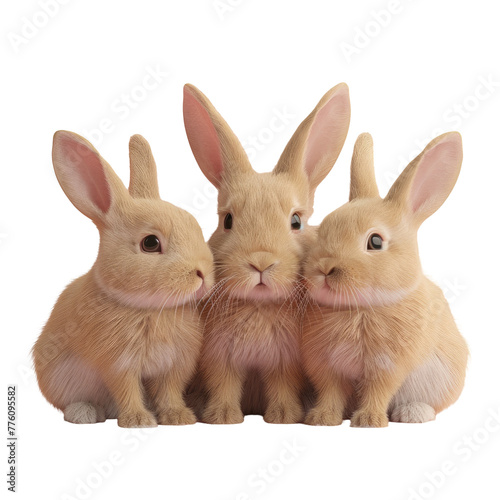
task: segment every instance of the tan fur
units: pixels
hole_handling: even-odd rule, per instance
[[[100,245],[96,263],[88,273],[71,283],[60,296],[33,350],[36,373],[41,391],[51,404],[64,411],[65,419],[77,423],[90,423],[118,417],[118,425],[125,427],[147,427],[159,424],[187,424],[196,422],[194,414],[184,403],[183,392],[195,369],[202,342],[202,330],[196,303],[213,283],[212,257],[199,226],[190,214],[159,199],[155,164],[148,144],[141,136],[133,136],[130,142],[131,177],[130,194],[111,168],[84,138],[68,132],[57,132],[54,137],[53,158],[55,171],[63,189],[78,209],[93,219],[100,232]],[[141,239],[151,234],[156,235],[162,242],[162,253],[146,254],[140,248]],[[103,209],[109,196],[111,201],[108,209]],[[196,271],[203,273],[205,279],[200,279]]]
[[[300,291],[296,287],[305,245],[310,237],[307,221],[313,211],[314,190],[335,163],[346,137],[349,122],[350,110],[347,85],[341,84],[329,91],[297,130],[272,172],[259,174],[253,170],[238,139],[207,98],[193,86],[186,86],[184,108],[186,129],[191,147],[200,167],[207,177],[219,190],[219,225],[209,241],[216,263],[216,291],[204,306],[205,330],[198,381],[208,392],[206,407],[202,411],[203,421],[211,423],[242,423],[244,413],[262,413],[266,422],[281,423],[299,422],[304,418],[299,395],[305,385],[299,359],[300,313]],[[304,229],[294,232],[291,228],[291,217],[295,213],[300,214]],[[233,229],[224,230],[224,218],[229,212],[233,217]],[[199,387],[192,390],[199,395]]]
[[[417,231],[422,221],[436,210],[445,200],[457,180],[462,160],[462,148],[459,133],[449,133],[434,139],[400,176],[384,200],[379,197],[373,169],[372,139],[367,133],[360,136],[356,144],[351,167],[351,201],[325,218],[318,230],[316,244],[311,247],[304,267],[309,300],[303,323],[302,352],[304,366],[315,387],[318,397],[317,405],[307,414],[306,423],[314,425],[339,425],[344,417],[351,417],[351,426],[370,427],[386,426],[389,420],[401,422],[423,422],[433,419],[435,415],[456,401],[463,387],[468,354],[466,343],[456,327],[447,302],[441,290],[423,275],[418,254]],[[367,250],[367,239],[372,232],[384,236],[384,250]]]

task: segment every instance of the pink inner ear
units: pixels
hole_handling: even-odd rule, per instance
[[[456,181],[461,164],[461,147],[460,139],[456,140],[451,137],[443,142],[438,144],[427,152],[425,153],[418,166],[418,169],[411,187],[410,198],[411,209],[415,214],[425,203],[434,201],[440,205],[444,201],[451,191]]]
[[[97,153],[88,148],[86,145],[76,141],[70,137],[64,137],[61,141],[61,146],[64,154],[73,167],[77,182],[79,188],[83,190],[86,198],[94,204],[103,213],[107,213],[111,204],[111,197],[110,188],[103,169],[100,158]]]
[[[205,108],[188,89],[185,88],[183,109],[185,126],[189,143],[197,162],[205,176],[217,186],[220,182],[223,171],[223,167],[220,142],[215,128],[209,114]]]
[[[347,87],[336,93],[321,109],[317,114],[315,118],[308,137],[305,158],[305,169],[309,178],[317,165],[326,157],[331,157],[332,165],[339,153],[343,145],[347,127],[350,117],[350,106]]]

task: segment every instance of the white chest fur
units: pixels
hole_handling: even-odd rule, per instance
[[[330,362],[333,369],[338,373],[351,380],[358,380],[366,374],[366,370],[374,369],[375,370],[390,371],[394,369],[395,365],[391,357],[388,353],[367,353],[361,341],[356,342],[352,342],[346,342],[338,344],[333,350],[330,356]]]
[[[358,380],[362,376],[364,369],[363,349],[361,344],[356,342],[345,342],[335,346],[330,356],[330,362],[332,367],[336,372],[345,377],[352,380]]]
[[[298,363],[299,354],[299,332],[298,323],[280,316],[281,305],[271,308],[245,307],[241,313],[229,319],[233,320],[218,326],[212,336],[211,349],[219,356],[226,356],[233,364],[249,369],[269,369],[284,364]]]
[[[176,361],[177,357],[177,352],[175,348],[168,344],[163,342],[158,342],[146,349],[134,352],[130,351],[122,354],[115,363],[115,369],[120,372],[125,371],[138,371],[144,379],[155,376],[165,372],[169,371]]]

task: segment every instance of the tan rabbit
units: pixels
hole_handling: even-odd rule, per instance
[[[309,290],[309,302],[303,324],[302,351],[304,366],[316,389],[318,396],[317,405],[307,414],[306,423],[314,425],[339,425],[344,417],[351,417],[351,425],[357,427],[387,427],[389,419],[395,422],[424,422],[434,419],[435,415],[456,401],[463,389],[468,353],[466,343],[458,330],[442,291],[423,275],[418,253],[417,231],[422,222],[439,208],[451,192],[458,177],[462,161],[461,136],[456,132],[442,135],[431,141],[422,153],[410,163],[394,184],[384,199],[379,196],[374,173],[371,135],[362,134],[356,142],[351,168],[350,201],[326,217],[319,228],[316,244],[312,247],[305,264],[306,285]]]
[[[148,143],[137,134],[130,139],[130,159],[131,177],[129,191],[91,144],[77,134],[61,131],[54,135],[53,162],[59,183],[70,200],[82,213],[93,220],[101,234],[97,260],[89,272],[71,283],[60,296],[33,350],[35,369],[41,391],[50,403],[63,411],[65,420],[76,423],[93,423],[116,417],[121,427],[151,427],[160,424],[190,424],[196,421],[194,414],[184,403],[183,392],[195,369],[202,343],[202,330],[196,305],[213,282],[213,265],[211,253],[194,218],[187,212],[159,199],[155,163]]]
[[[288,423],[302,421],[303,413],[299,395],[305,382],[299,361],[300,309],[299,291],[295,287],[299,275],[303,249],[308,237],[307,221],[312,213],[315,189],[334,165],[346,138],[350,117],[350,105],[347,85],[340,84],[328,92],[295,132],[273,171],[268,173],[256,173],[252,168],[243,147],[227,124],[204,95],[193,86],[186,84],[184,98],[184,119],[190,145],[201,170],[219,191],[218,203],[219,225],[209,241],[216,263],[216,292],[203,308],[206,322],[201,360],[201,377],[208,392],[208,401],[201,416],[204,422],[222,424],[242,422],[244,413],[261,413],[267,422]]]

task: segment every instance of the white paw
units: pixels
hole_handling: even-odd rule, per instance
[[[77,424],[90,424],[98,422],[103,422],[106,420],[104,410],[102,407],[86,402],[78,402],[69,404],[64,410],[64,419],[69,422]]]
[[[422,423],[434,420],[436,416],[435,410],[429,405],[425,403],[415,402],[411,402],[398,406],[392,411],[390,419],[392,422],[411,423]]]

